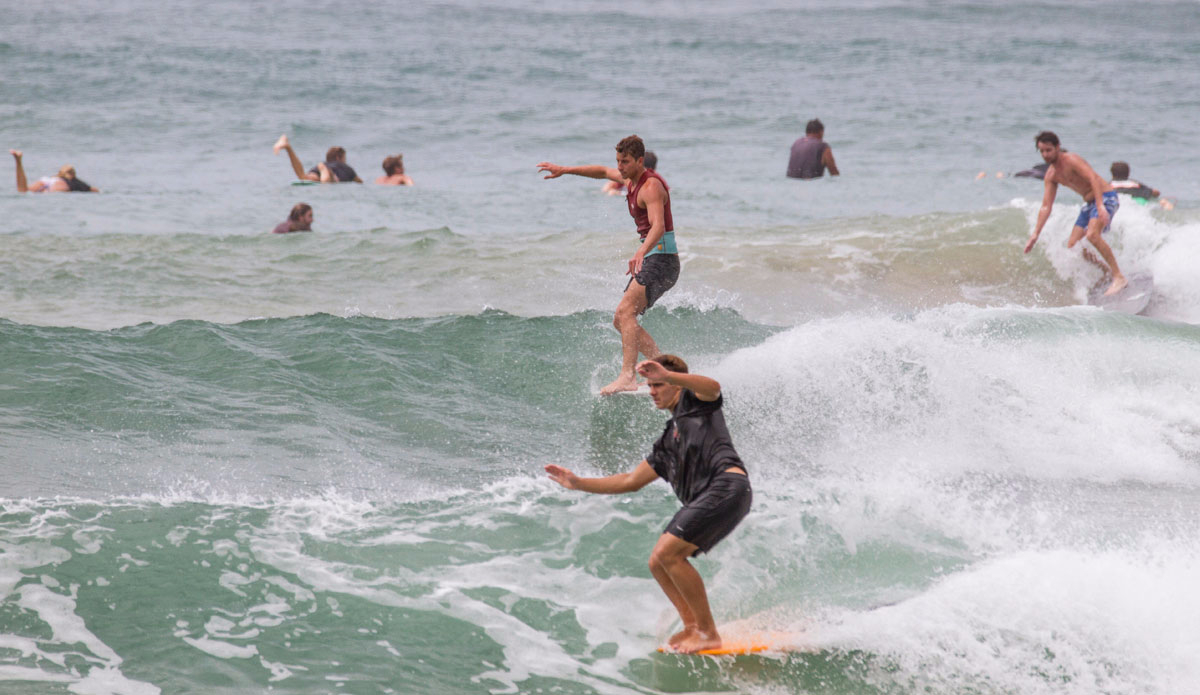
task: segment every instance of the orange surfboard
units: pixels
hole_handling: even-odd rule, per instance
[[[789,652],[803,650],[799,640],[801,636],[796,634],[786,633],[764,633],[760,634],[741,634],[724,640],[719,648],[698,651],[697,654],[712,656],[737,655],[747,655],[768,652]],[[658,651],[664,653],[675,653],[671,649],[659,646]]]

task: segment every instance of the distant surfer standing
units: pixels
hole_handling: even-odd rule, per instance
[[[1116,294],[1128,284],[1128,280],[1121,272],[1111,248],[1101,235],[1109,229],[1112,217],[1119,208],[1118,196],[1111,185],[1106,181],[1081,157],[1062,149],[1057,134],[1044,130],[1035,137],[1036,146],[1044,161],[1049,165],[1044,178],[1044,195],[1035,228],[1023,250],[1028,254],[1036,242],[1050,214],[1060,183],[1080,194],[1085,201],[1067,242],[1067,247],[1072,248],[1085,236],[1103,258],[1114,280],[1105,292],[1106,296]],[[1085,249],[1084,257],[1101,266]]]
[[[653,338],[639,323],[637,319],[677,282],[680,268],[670,204],[669,189],[664,179],[645,165],[646,146],[637,135],[630,135],[616,145],[617,169],[596,165],[566,167],[546,162],[538,163],[539,171],[547,172],[546,180],[570,174],[622,183],[629,181],[626,197],[629,211],[635,222],[641,243],[628,264],[627,274],[632,276],[615,312],[613,325],[620,332],[622,343],[622,367],[618,378],[600,390],[603,395],[634,390],[638,387],[634,369],[639,353],[648,358],[657,357],[660,352]]]
[[[687,558],[709,551],[738,525],[751,508],[752,493],[745,467],[733,446],[722,412],[723,399],[719,383],[709,377],[689,373],[686,363],[677,356],[665,354],[638,364],[636,369],[647,381],[656,407],[673,412],[650,455],[629,472],[600,478],[582,478],[557,464],[544,466],[549,476],[565,488],[600,494],[614,494],[637,491],[659,477],[669,482],[684,506],[673,516],[652,550],[649,562],[651,572],[679,614],[684,629],[669,638],[668,647],[687,654],[722,646],[702,578]]]

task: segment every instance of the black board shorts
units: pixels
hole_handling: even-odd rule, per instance
[[[693,556],[708,552],[737,526],[749,511],[752,500],[752,492],[748,476],[740,473],[723,472],[717,475],[703,493],[680,509],[668,523],[664,531],[698,547]]]
[[[678,254],[659,253],[645,257],[641,270],[627,282],[626,292],[634,280],[645,288],[647,303],[643,312],[653,306],[659,297],[674,286],[678,278],[680,270],[680,264]]]

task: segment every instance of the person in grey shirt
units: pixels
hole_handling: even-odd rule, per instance
[[[823,141],[824,127],[820,119],[813,119],[806,124],[806,136],[795,141],[791,148],[787,176],[791,178],[810,179],[823,177],[826,167],[833,176],[840,175],[829,145]]]

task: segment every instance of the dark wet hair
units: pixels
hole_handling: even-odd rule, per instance
[[[1130,172],[1130,168],[1127,162],[1117,161],[1112,163],[1110,170],[1113,179],[1118,180],[1123,180],[1128,179]]]
[[[403,172],[403,154],[399,154],[386,157],[385,158],[382,163],[382,167],[386,174],[390,176],[398,172]]]
[[[335,146],[328,149],[326,155],[325,161],[343,161],[346,155],[344,148]]]
[[[653,170],[657,168],[657,164],[658,162],[656,154],[652,151],[647,151],[645,154],[644,166],[649,169]]]
[[[1053,131],[1041,131],[1035,138],[1035,145],[1044,142],[1052,145],[1056,147],[1060,147],[1060,142],[1058,137]]]
[[[68,185],[70,192],[91,192],[91,186],[75,176],[64,179]]]
[[[823,133],[824,129],[823,123],[818,119],[811,119],[806,125],[806,135],[813,135]]]
[[[289,214],[289,221],[300,221],[301,217],[312,210],[311,206],[305,203],[297,203],[292,209]]]
[[[635,134],[622,139],[615,147],[617,154],[628,154],[636,160],[645,156],[646,152],[644,143],[640,137]]]
[[[684,360],[676,355],[668,354],[661,354],[651,359],[661,365],[669,371],[680,373],[688,373],[688,366]]]

